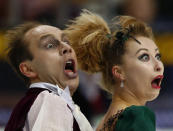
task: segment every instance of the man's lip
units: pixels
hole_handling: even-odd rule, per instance
[[[69,59],[65,61],[64,66],[64,71],[65,75],[69,78],[73,78],[72,79],[77,77],[78,75],[76,64],[75,60],[71,58],[69,58]],[[68,61],[72,61],[74,68],[74,70],[70,73],[67,71],[65,71],[66,62]]]
[[[76,63],[74,59],[73,58],[69,58],[69,59],[65,61],[64,65],[64,69],[65,71],[66,62],[68,61],[72,61],[72,63],[74,67],[74,71],[72,72],[76,73],[77,71],[76,67]]]
[[[78,77],[78,73],[77,72],[73,73],[72,72],[70,73],[64,71],[65,74],[68,78],[73,79]]]

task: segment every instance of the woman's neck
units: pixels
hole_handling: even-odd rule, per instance
[[[133,105],[142,106],[140,105],[145,105],[146,101],[142,99],[142,100],[134,95],[134,94],[127,90],[123,89],[118,89],[120,90],[116,90],[112,97],[112,101],[110,105],[108,110],[104,116],[97,129],[97,131],[98,131],[98,130],[103,128],[105,122],[107,122],[110,117],[118,113],[118,111],[119,111],[126,108],[131,106]]]
[[[133,105],[135,105],[139,106],[147,104],[146,103],[146,101],[142,99],[139,98],[129,91],[127,90],[115,90],[117,91],[113,94],[112,99],[112,101],[110,107],[112,111],[110,111],[115,113],[119,110],[121,110]]]

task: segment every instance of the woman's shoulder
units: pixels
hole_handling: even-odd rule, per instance
[[[109,129],[107,130],[122,131],[155,131],[155,116],[154,114],[148,107],[144,106],[131,106],[126,108],[125,109],[120,111],[114,115],[110,117],[108,121],[104,124],[104,126],[103,130]]]
[[[113,129],[115,124],[118,119],[118,118],[123,111],[124,110],[119,110],[116,114],[112,115],[107,121],[106,123],[105,121],[103,128],[100,130],[98,131],[104,131],[109,130],[109,131]]]
[[[145,119],[152,118],[150,119],[155,120],[155,116],[154,112],[149,109],[148,107],[144,106],[133,106],[135,105],[131,106],[126,108],[125,109],[121,115],[120,117],[122,118],[125,117],[130,118],[130,117],[138,119],[136,118],[140,119],[138,118]],[[145,117],[148,116],[150,117]]]
[[[122,131],[140,131],[138,130],[143,131],[155,131],[155,115],[148,107],[144,106],[129,106],[131,107],[127,107],[119,117],[117,121],[115,126],[115,130]]]

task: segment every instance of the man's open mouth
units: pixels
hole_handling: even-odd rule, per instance
[[[160,89],[162,87],[160,87],[163,77],[163,75],[159,75],[157,76],[152,80],[151,84],[153,88]]]
[[[76,64],[74,60],[72,59],[70,59],[66,61],[65,64],[64,71],[66,75],[67,76],[71,78],[73,78],[77,76],[76,65],[74,64]]]

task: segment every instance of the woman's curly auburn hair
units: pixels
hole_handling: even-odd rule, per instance
[[[125,44],[121,44],[120,47],[116,36],[117,32],[120,32],[124,34],[128,33],[129,36],[133,36],[134,38],[137,36],[142,36],[147,37],[153,39],[153,36],[151,28],[141,21],[138,20],[133,17],[127,16],[118,16],[114,18],[110,26],[110,28],[104,19],[99,16],[86,10],[83,10],[79,17],[78,17],[74,20],[71,21],[71,24],[67,25],[67,27],[64,31],[65,33],[68,37],[70,42],[76,53],[79,65],[80,68],[84,71],[90,73],[94,73],[101,72],[102,74],[104,89],[111,93],[113,92],[112,86],[115,85],[116,81],[112,73],[112,67],[117,64],[121,64],[121,59],[123,55],[125,52]]]

